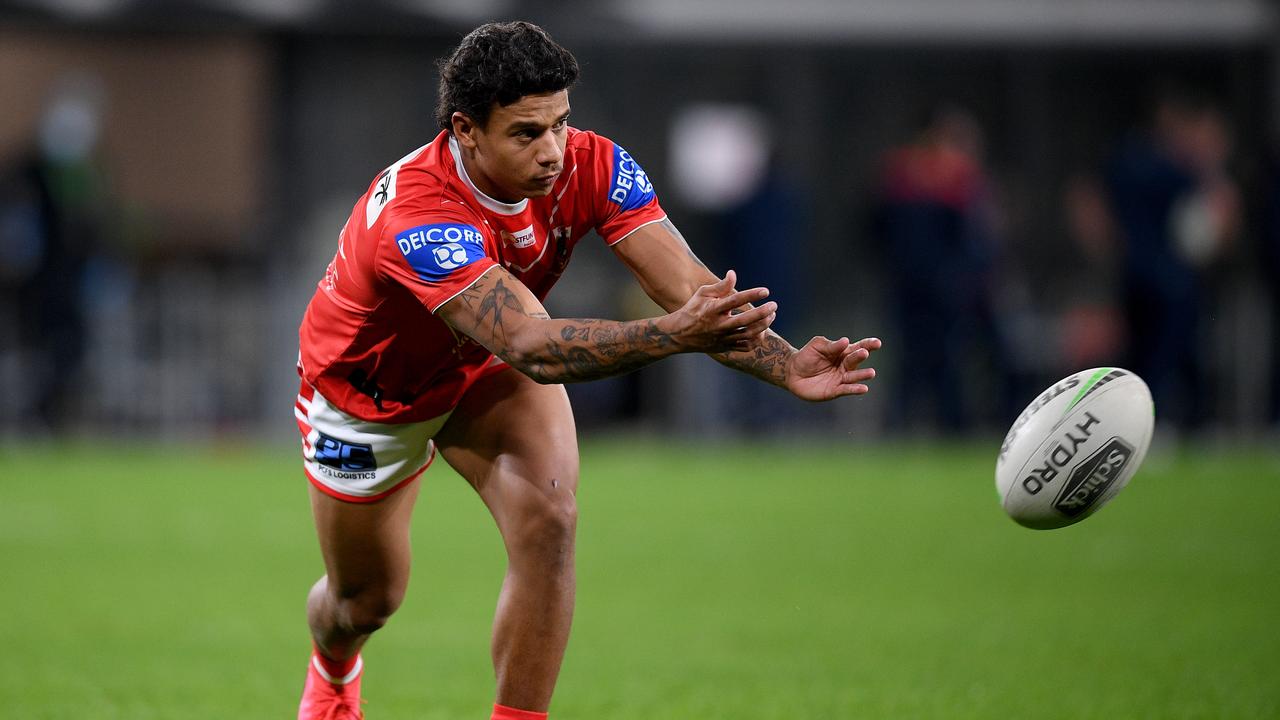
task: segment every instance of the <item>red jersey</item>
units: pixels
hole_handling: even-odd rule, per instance
[[[593,229],[611,246],[642,226],[665,219],[647,176],[623,148],[596,134],[569,128],[562,171],[548,196],[507,204],[486,196],[468,178],[455,140],[446,131],[381,172],[356,204],[339,237],[338,249],[307,309],[300,328],[299,373],[333,405],[362,420],[387,423],[421,422],[451,410],[494,358],[488,350],[435,316],[434,311],[478,280],[490,267],[500,264],[543,299],[564,270],[574,245]]]

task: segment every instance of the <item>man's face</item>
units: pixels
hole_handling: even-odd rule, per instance
[[[511,202],[548,195],[563,168],[563,159],[567,138],[567,121],[570,109],[567,89],[559,92],[525,96],[509,106],[495,105],[486,125],[481,127],[462,113],[454,113],[454,134],[463,149],[469,175],[480,190],[500,201]]]

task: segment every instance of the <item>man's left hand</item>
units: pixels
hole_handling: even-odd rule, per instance
[[[869,392],[867,382],[876,376],[875,369],[860,367],[873,351],[878,350],[882,344],[878,338],[866,338],[855,342],[843,337],[834,341],[818,335],[809,341],[788,360],[785,387],[797,397],[811,401],[823,401],[846,395],[860,395]]]

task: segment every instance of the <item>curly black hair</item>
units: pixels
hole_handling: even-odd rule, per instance
[[[579,77],[579,64],[570,52],[552,40],[545,30],[528,21],[484,24],[468,34],[450,56],[439,60],[440,79],[436,117],[441,129],[452,131],[451,117],[454,112],[462,112],[482,127],[486,125],[494,105],[507,106],[528,95],[562,91],[571,87]]]

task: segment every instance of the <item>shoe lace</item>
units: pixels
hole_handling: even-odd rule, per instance
[[[363,720],[364,716],[360,706],[365,702],[362,698],[355,701],[342,695],[333,695],[328,700],[328,704],[319,720]]]

